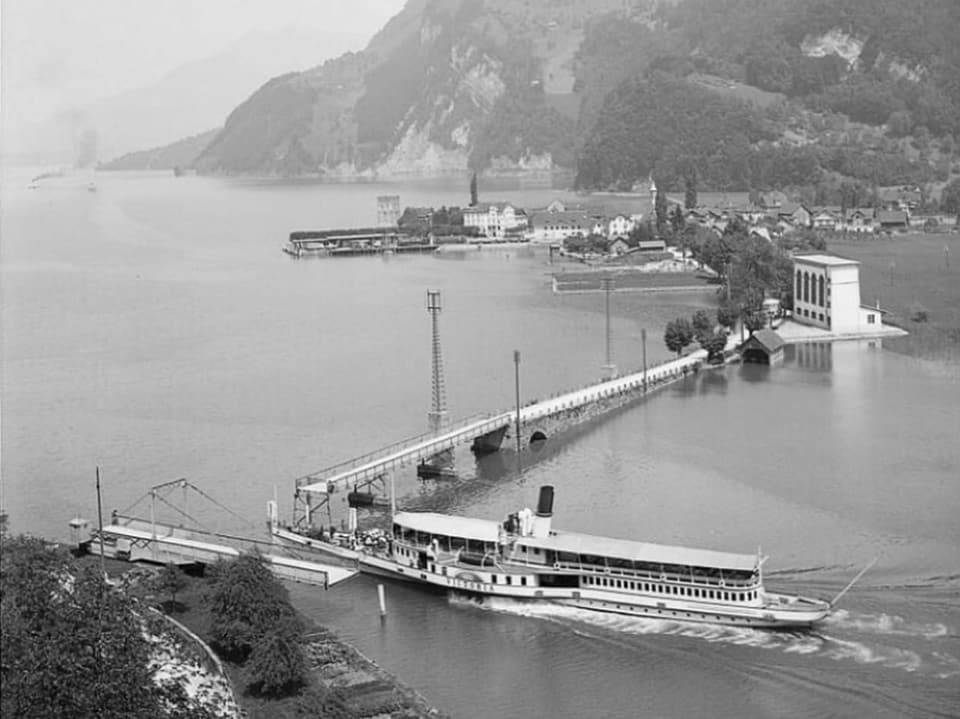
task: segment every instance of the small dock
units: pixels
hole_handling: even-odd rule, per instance
[[[102,543],[104,557],[125,561],[204,567],[222,560],[236,559],[243,552],[259,551],[268,568],[279,578],[327,588],[357,575],[356,567],[334,565],[308,551],[279,545],[270,538],[261,539],[156,521],[157,501],[161,502],[186,518],[188,514],[167,500],[171,492],[183,491],[185,500],[188,490],[193,490],[209,500],[207,495],[182,478],[153,487],[144,497],[151,498],[150,520],[114,511],[108,524],[89,533],[89,538],[81,541],[78,536],[89,529],[89,521],[78,518],[70,522],[71,529],[78,535],[77,547],[92,554],[99,554]]]
[[[116,524],[103,526],[104,557],[133,562],[143,561],[158,564],[173,564],[180,566],[214,564],[218,561],[237,558],[241,553],[261,544],[267,549],[280,549],[270,542],[226,535],[189,530],[118,515]],[[327,588],[350,578],[357,573],[355,569],[320,563],[300,557],[289,556],[263,551],[262,555],[268,568],[279,578]],[[95,529],[91,539],[84,543],[89,553],[99,553],[99,534]]]

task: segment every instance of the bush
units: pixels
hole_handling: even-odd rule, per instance
[[[926,323],[929,319],[929,314],[927,309],[921,304],[915,303],[910,307],[911,319],[912,321],[918,323]]]

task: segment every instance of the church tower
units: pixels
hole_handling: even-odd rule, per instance
[[[658,193],[657,187],[651,173],[649,177],[650,182],[649,191],[650,197],[651,207],[656,207],[657,191]]]

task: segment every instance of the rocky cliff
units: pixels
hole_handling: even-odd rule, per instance
[[[607,13],[620,16],[657,5],[655,0],[624,4],[623,0],[595,0],[589,3],[559,3],[548,0],[413,0],[381,30],[362,52],[345,55],[314,69],[279,77],[264,85],[230,115],[222,131],[195,163],[202,172],[385,177],[463,173],[476,168],[496,172],[546,172],[575,166],[576,127],[581,95],[574,87],[574,66],[586,23]]]
[[[628,188],[654,171],[671,190],[694,172],[711,187],[738,190],[819,185],[826,178],[849,178],[871,184],[919,183],[947,178],[960,126],[960,45],[953,40],[960,21],[960,4],[952,0],[411,0],[360,52],[346,54],[317,68],[272,79],[238,107],[195,163],[200,172],[390,178],[467,173],[548,173],[561,169],[578,171],[578,185],[586,189]]]

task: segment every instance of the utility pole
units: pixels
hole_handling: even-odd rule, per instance
[[[515,391],[516,413],[516,424],[515,429],[518,458],[518,463],[521,449],[521,438],[520,434],[521,430],[520,405],[520,385],[519,378],[520,356],[519,350],[514,350],[515,378]]]
[[[100,473],[99,466],[96,466],[96,487],[97,495],[98,517],[98,531],[100,554],[100,565],[101,575],[105,577],[105,561],[103,529],[101,492],[100,481]]]
[[[605,295],[605,364],[603,368],[603,379],[613,379],[616,375],[616,367],[613,363],[611,345],[610,295],[614,280],[610,277],[605,277],[601,280]]]
[[[443,376],[441,346],[439,337],[438,320],[439,315],[442,310],[439,290],[427,290],[426,299],[427,309],[431,316],[432,326],[432,407],[427,416],[431,431],[438,432],[443,425],[447,414]]]

